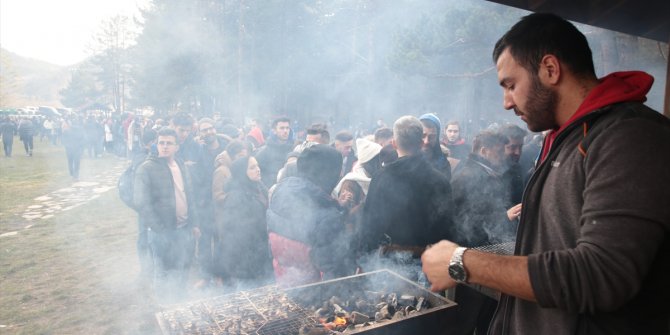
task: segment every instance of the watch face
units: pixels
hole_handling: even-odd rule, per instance
[[[453,279],[457,281],[464,281],[465,279],[465,273],[464,268],[456,264],[451,264],[449,267],[449,273],[452,278]]]

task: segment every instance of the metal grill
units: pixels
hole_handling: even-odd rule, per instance
[[[290,299],[286,294],[275,286],[268,286],[254,290],[241,292],[167,307],[155,315],[163,334],[297,334],[302,325],[315,322],[304,310]],[[281,324],[281,330],[277,327]]]
[[[313,331],[318,330],[324,333],[338,333],[328,331],[322,320],[316,317],[314,307],[336,295],[343,298],[359,297],[367,293],[398,292],[396,297],[400,297],[404,294],[425,302],[424,308],[417,308],[414,314],[401,314],[399,318],[376,320],[373,314],[370,321],[359,324],[351,324],[345,332],[349,334],[397,335],[412,333],[450,333],[441,331],[448,325],[456,321],[456,304],[439,296],[427,291],[418,285],[387,270],[382,270],[364,274],[336,279],[288,289],[279,289],[276,285],[167,307],[155,315],[163,334],[220,334],[295,335],[302,334],[301,330]]]

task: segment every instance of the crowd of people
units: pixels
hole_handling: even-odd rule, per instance
[[[670,291],[668,187],[670,180],[665,153],[670,152],[670,125],[667,119],[642,104],[653,80],[642,72],[619,72],[598,80],[595,75],[590,50],[583,34],[567,21],[551,14],[532,14],[519,21],[495,46],[494,57],[506,108],[511,109],[527,124],[531,134],[515,124],[494,126],[466,135],[456,119],[445,123],[434,113],[401,116],[388,128],[381,121],[370,134],[340,130],[331,138],[331,124],[313,124],[304,130],[295,128],[288,117],[273,118],[266,132],[258,119],[243,128],[226,119],[195,118],[180,112],[163,121],[129,114],[124,120],[98,122],[105,150],[119,147],[131,157],[134,174],[132,207],[138,212],[138,252],[141,268],[140,279],[152,288],[156,298],[167,303],[185,299],[192,290],[209,288],[218,293],[249,289],[271,283],[291,287],[388,267],[437,292],[463,283],[483,285],[502,293],[499,301],[461,284],[454,296],[464,316],[457,327],[461,333],[519,333],[562,334],[667,333]],[[62,124],[62,143],[84,143],[86,136],[68,139],[67,132],[86,127],[87,121],[76,119]],[[473,249],[494,244],[513,244],[514,256],[497,255]],[[2,123],[2,134],[22,128]]]
[[[66,152],[68,172],[75,181],[79,180],[81,158],[85,154],[90,158],[99,158],[105,153],[111,154],[121,157],[127,157],[130,150],[127,139],[128,123],[123,117],[106,117],[100,112],[94,113],[71,113],[61,116],[54,115],[50,116],[37,115],[29,116],[4,116],[0,121],[0,131],[5,157],[12,157],[15,136],[22,142],[26,156],[32,157],[34,153],[35,139],[44,144],[64,147]]]
[[[664,162],[648,150],[656,145],[668,152],[670,129],[667,119],[641,104],[651,84],[649,75],[637,72],[616,73],[602,79],[595,78],[590,51],[583,35],[571,23],[550,14],[532,14],[521,20],[497,43],[494,54],[506,109],[513,109],[535,134],[529,134],[515,124],[491,127],[465,138],[457,121],[442,122],[436,114],[406,115],[395,120],[391,128],[379,127],[367,137],[340,130],[331,142],[329,126],[317,123],[299,135],[288,118],[275,118],[265,134],[258,123],[243,130],[224,120],[194,119],[185,114],[175,114],[164,128],[134,132],[130,129],[128,138],[139,155],[134,187],[135,207],[139,213],[139,251],[144,275],[151,279],[157,298],[184,299],[191,267],[197,265],[196,285],[241,290],[271,283],[293,286],[389,267],[437,292],[461,284],[479,284],[501,292],[501,302],[461,285],[454,296],[460,306],[459,333],[532,333],[657,333],[668,328],[668,214],[666,205],[670,176]],[[513,244],[514,257],[477,251],[477,246]],[[642,175],[636,169],[637,163],[646,168]]]
[[[278,117],[269,124],[269,131],[263,131],[260,122],[242,127],[227,119],[194,118],[186,113],[176,113],[161,127],[162,121],[129,116],[128,134],[135,172],[133,206],[139,214],[138,249],[142,281],[153,286],[160,298],[181,299],[191,290],[224,292],[251,288],[272,283],[293,286],[389,267],[427,286],[419,258],[426,246],[447,238],[473,246],[513,241],[521,200],[513,198],[514,191],[521,189],[530,167],[518,163],[527,132],[512,124],[484,130],[469,141],[463,139],[458,122],[442,123],[438,115],[402,116],[390,127],[373,128],[368,135],[343,129],[331,137],[328,124],[314,124],[303,130],[295,130],[290,118]],[[451,149],[468,151],[468,155],[458,159],[451,156]]]

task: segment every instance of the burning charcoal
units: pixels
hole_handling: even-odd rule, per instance
[[[404,315],[409,315],[411,311],[415,311],[415,308],[412,306],[406,306],[404,309]]]
[[[346,316],[347,312],[338,304],[333,304],[334,310],[335,315],[341,317],[342,317]]]
[[[400,312],[395,313],[391,319],[392,320],[398,320],[404,317],[404,314],[403,313],[399,311]]]
[[[353,324],[356,325],[368,322],[369,320],[370,322],[370,317],[367,315],[354,311],[351,315],[351,319]]]
[[[382,321],[380,320],[384,319],[384,317],[381,312],[376,312],[375,315],[375,321]]]
[[[418,313],[418,312],[417,310],[413,310],[409,312],[408,315],[408,316],[413,315]]]
[[[374,307],[378,310],[380,310],[384,307],[388,305],[387,303],[383,302],[379,303]]]
[[[416,297],[411,295],[401,295],[398,301],[401,305],[406,306],[414,306],[416,303]]]
[[[416,306],[416,310],[419,311],[421,311],[422,308],[427,307],[426,305],[425,299],[424,297],[420,297],[417,302]]]
[[[320,308],[315,311],[315,317],[319,318],[323,318],[328,316],[330,314],[330,310],[327,308]]]

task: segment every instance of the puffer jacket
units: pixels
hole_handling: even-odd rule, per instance
[[[277,283],[283,286],[292,286],[305,284],[323,279],[335,278],[353,274],[356,267],[352,259],[350,244],[351,238],[345,230],[342,212],[337,201],[314,184],[306,179],[298,177],[288,177],[278,184],[272,195],[267,212],[267,219],[270,243]]]
[[[175,229],[177,225],[175,192],[172,175],[166,159],[151,155],[138,167],[135,173],[134,186],[134,201],[140,217],[154,232],[161,232],[166,230]],[[181,170],[188,204],[188,219],[189,223],[198,223],[196,211],[193,210],[193,197],[192,184],[189,176],[189,172],[181,162],[182,161],[176,160]]]

